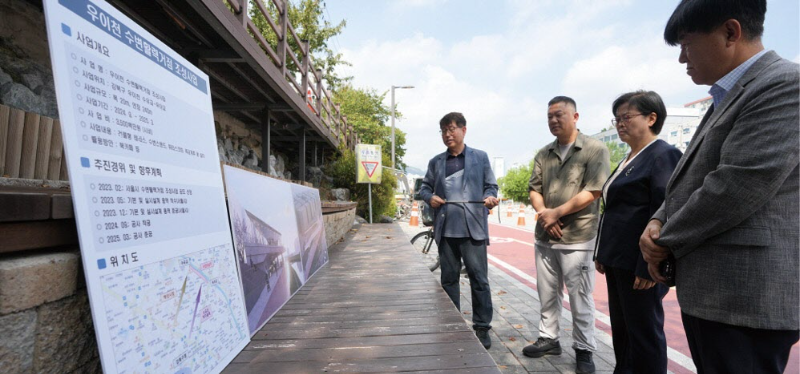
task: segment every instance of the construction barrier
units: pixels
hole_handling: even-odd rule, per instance
[[[412,205],[411,216],[409,222],[409,226],[419,227],[419,213],[418,204],[415,200]]]

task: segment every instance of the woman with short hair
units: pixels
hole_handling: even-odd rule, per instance
[[[616,128],[620,139],[630,146],[630,151],[616,168],[604,186],[602,196],[605,208],[599,225],[595,256],[596,269],[606,276],[613,344],[616,360],[615,373],[667,373],[666,339],[664,333],[664,315],[662,301],[669,289],[666,285],[655,282],[650,276],[638,244],[639,238],[649,220],[663,202],[667,183],[682,154],[679,150],[658,138],[666,117],[666,109],[660,96],[652,91],[636,91],[623,94],[612,104],[612,123]]]

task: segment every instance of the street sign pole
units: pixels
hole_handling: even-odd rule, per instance
[[[380,184],[382,171],[381,154],[382,156],[380,145],[358,144],[356,146],[356,183],[364,183],[368,184],[369,222],[371,225],[373,222],[372,216],[373,211],[372,208],[371,185],[375,183]]]
[[[371,225],[373,223],[372,214],[372,207],[371,188],[372,183],[369,183],[368,186],[368,193],[369,213],[369,217],[370,215],[369,221]]]

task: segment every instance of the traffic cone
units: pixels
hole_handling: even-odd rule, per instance
[[[412,206],[411,215],[409,222],[409,226],[419,227],[419,214],[418,205],[416,201],[414,201]]]
[[[524,226],[526,225],[525,218],[525,208],[524,204],[521,204],[520,207],[517,224],[519,226]]]
[[[489,215],[493,215],[493,209],[489,209]]]
[[[513,208],[512,204],[507,204],[507,218],[512,218],[513,216]]]

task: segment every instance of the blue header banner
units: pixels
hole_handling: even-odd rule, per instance
[[[149,59],[199,90],[207,95],[207,85],[205,80],[143,37],[90,1],[86,0],[59,0],[60,4],[126,45]]]

